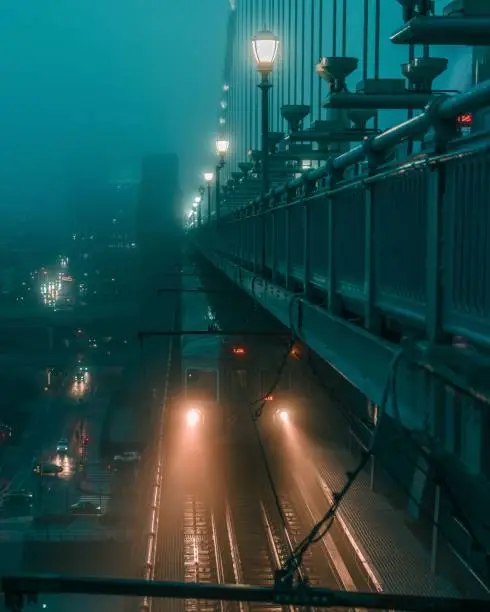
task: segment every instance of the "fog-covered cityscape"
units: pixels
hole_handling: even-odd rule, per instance
[[[490,314],[488,180],[490,112],[490,8],[485,0],[246,0],[47,3],[25,0],[2,7],[0,69],[2,76],[0,170],[0,584],[2,609],[166,611],[185,612],[278,612],[282,610],[489,610],[490,592],[488,515],[490,507],[489,386]]]

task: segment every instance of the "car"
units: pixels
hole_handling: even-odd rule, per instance
[[[42,476],[56,476],[63,472],[63,467],[52,463],[36,463],[33,469],[33,472]]]
[[[56,448],[56,452],[59,454],[64,454],[68,453],[69,448],[69,444],[67,438],[63,438],[58,441]]]
[[[71,506],[70,505],[70,510],[71,514],[89,516],[98,516],[102,514],[102,508],[90,501],[84,500],[80,500]]]

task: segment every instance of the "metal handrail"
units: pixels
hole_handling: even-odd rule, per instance
[[[166,412],[165,408],[168,401],[171,368],[173,353],[174,336],[172,337],[170,345],[162,404],[157,442],[156,466],[154,474],[154,482],[152,486],[152,498],[150,510],[149,525],[147,537],[146,552],[143,576],[145,580],[150,581],[154,580],[155,572],[155,563],[158,540],[159,515],[160,507],[161,493],[165,463],[164,458],[163,446],[165,438],[165,422]],[[148,597],[144,597],[139,609],[146,612],[151,612],[152,600]]]
[[[461,114],[465,112],[475,112],[490,105],[490,79],[471,88],[465,92],[456,94],[452,96],[440,95],[436,96],[422,113],[375,136],[366,138],[361,144],[334,158],[320,168],[305,172],[302,176],[271,190],[263,196],[266,199],[274,195],[280,195],[299,186],[325,178],[333,173],[340,174],[349,167],[367,159],[371,156],[378,155],[393,148],[404,141],[426,133],[431,127],[439,131],[446,122],[454,120]],[[262,196],[258,196],[249,204],[260,204]]]

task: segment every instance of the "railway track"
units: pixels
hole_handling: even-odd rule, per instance
[[[182,546],[180,553],[183,574],[182,579],[186,582],[215,583],[233,582],[260,585],[272,585],[276,570],[282,567],[295,545],[301,541],[311,526],[304,508],[299,513],[300,494],[280,497],[280,501],[286,524],[282,525],[275,513],[270,494],[264,486],[253,490],[240,491],[240,483],[244,482],[237,473],[232,474],[231,487],[225,487],[218,497],[208,485],[210,472],[207,461],[203,461],[191,480],[187,484],[180,499]],[[235,603],[187,599],[175,608],[187,612],[293,612],[295,607],[253,603]],[[334,577],[326,556],[317,544],[306,553],[303,560],[301,577],[314,586],[325,585],[325,577],[330,573],[332,583]]]
[[[335,559],[341,567],[337,567],[331,555],[333,551],[329,549],[327,541],[332,536],[328,535],[320,541],[312,545],[304,554],[300,570],[300,577],[313,587],[326,586],[341,590],[348,586],[351,590],[355,590],[355,585],[350,585],[343,584],[343,576],[342,572],[345,568],[341,559]],[[302,541],[316,521],[306,499],[302,498],[299,486],[297,490],[292,489],[291,495],[280,495],[280,502],[286,524],[286,530],[293,548]],[[332,608],[332,612],[343,612],[347,609]],[[309,612],[315,609],[311,608]]]
[[[172,549],[160,550],[159,558],[169,569],[162,573],[162,577],[209,584],[230,582],[260,585],[272,585],[276,570],[282,567],[293,549],[311,529],[319,509],[307,506],[311,501],[297,478],[287,471],[278,478],[281,508],[285,519],[284,526],[280,519],[265,477],[251,480],[250,474],[263,474],[262,462],[252,445],[218,450],[202,437],[180,457],[179,470],[167,470],[166,489],[169,503],[160,524],[164,526],[167,542],[172,543]],[[295,607],[270,604],[187,600],[176,602],[161,602],[158,611],[193,612],[293,612]],[[313,586],[324,585],[342,588],[322,543],[312,547],[304,556],[301,577]],[[176,557],[173,562],[166,557]]]
[[[205,499],[207,495],[205,491],[203,494],[186,494],[184,498],[183,510],[184,544],[183,556],[184,560],[184,581],[189,582],[212,583],[224,582],[222,556],[220,544],[218,540],[215,517],[209,500]],[[217,612],[226,608],[222,602],[210,601],[201,601],[185,599],[185,612]]]
[[[225,499],[226,528],[231,556],[234,581],[238,583],[245,583],[259,585],[272,585],[274,576],[274,571],[280,567],[284,554],[281,543],[271,529],[269,520],[262,505],[252,497],[234,495],[232,505]],[[280,612],[283,607],[271,605],[239,603],[238,607],[241,612],[248,612],[252,610],[256,612]]]

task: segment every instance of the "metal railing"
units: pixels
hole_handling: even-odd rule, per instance
[[[386,316],[419,329],[431,341],[444,336],[463,336],[474,344],[490,347],[490,279],[486,273],[490,259],[490,208],[487,203],[490,190],[490,138],[486,135],[454,139],[457,116],[490,106],[490,80],[462,94],[437,97],[421,115],[372,138],[332,160],[325,166],[270,192],[220,220],[219,226],[204,227],[199,235],[202,247],[218,253],[290,290],[317,297],[334,315],[347,311],[361,320],[367,329],[375,331],[381,317]],[[431,154],[421,154],[403,162],[385,165],[385,154],[403,141],[424,133],[433,129],[436,146]],[[343,172],[367,158],[369,173],[345,180]]]

